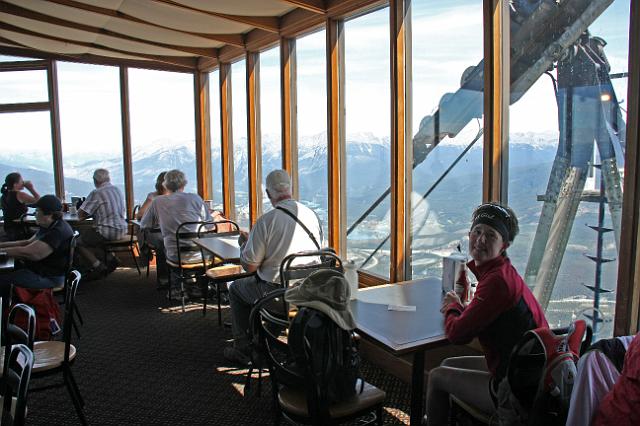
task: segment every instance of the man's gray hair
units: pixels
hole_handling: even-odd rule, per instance
[[[164,178],[164,184],[165,188],[172,192],[175,192],[185,187],[188,182],[185,175],[181,170],[174,169],[167,172]]]
[[[290,178],[288,174],[285,170],[280,169],[276,169],[269,173],[266,179],[266,188],[272,198],[278,198],[285,195],[291,195],[291,182]]]
[[[94,182],[96,185],[100,185],[110,181],[110,175],[108,170],[101,168],[94,170],[93,177]]]

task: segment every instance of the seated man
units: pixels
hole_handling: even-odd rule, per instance
[[[96,252],[103,257],[104,243],[108,241],[116,241],[127,237],[128,226],[125,217],[125,205],[123,196],[120,190],[111,184],[109,172],[105,169],[95,169],[93,177],[95,188],[88,196],[78,211],[79,220],[84,220],[91,216],[93,220],[93,227],[80,227],[80,237],[78,241],[78,250],[80,254],[95,273],[104,274],[113,270],[117,265],[117,261],[114,257],[108,265],[104,265],[96,256]]]
[[[292,199],[290,178],[285,170],[274,170],[266,177],[266,192],[274,209],[266,213],[257,220],[250,233],[242,232],[240,237],[241,249],[241,264],[247,272],[256,272],[255,275],[235,281],[229,288],[229,295],[232,318],[232,329],[234,344],[224,349],[224,356],[231,361],[243,364],[249,363],[249,348],[248,333],[250,312],[255,301],[270,291],[280,287],[279,267],[283,259],[288,255],[302,251],[317,250],[322,247],[323,239],[322,227],[319,219],[313,211],[299,202]],[[308,233],[298,221],[304,224],[311,234]],[[281,210],[283,209],[295,216],[298,220]]]
[[[4,251],[17,260],[15,270],[6,274],[0,274],[0,297],[3,297],[3,304],[8,305],[12,285],[20,287],[36,289],[44,289],[56,287],[63,284],[69,259],[69,245],[73,235],[73,230],[62,218],[62,202],[54,195],[45,195],[35,203],[29,206],[36,207],[36,223],[40,227],[36,234],[29,239],[11,242],[0,243],[0,251]]]
[[[164,177],[164,186],[168,191],[165,195],[154,198],[141,220],[141,229],[150,230],[159,226],[163,240],[166,259],[174,263],[178,262],[177,246],[175,235],[179,225],[185,222],[208,221],[212,220],[211,216],[201,197],[197,194],[184,192],[187,180],[183,172],[179,170],[169,170]],[[200,252],[189,252],[186,258],[181,257],[182,263],[196,263],[201,262]],[[191,231],[196,232],[196,227],[185,229],[185,232]],[[158,263],[163,259],[159,254]],[[164,265],[158,265],[159,271]],[[160,245],[156,250],[161,250]]]

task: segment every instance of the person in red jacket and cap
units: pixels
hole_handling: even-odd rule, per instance
[[[441,311],[445,317],[445,330],[450,343],[465,344],[477,337],[484,351],[485,356],[470,356],[445,359],[441,365],[430,372],[427,393],[427,425],[447,425],[449,410],[449,395],[454,395],[459,399],[487,413],[493,413],[497,406],[498,385],[505,378],[510,352],[527,330],[548,326],[543,310],[507,257],[506,250],[512,243],[519,230],[515,213],[508,207],[493,203],[486,203],[476,208],[472,216],[472,223],[469,235],[469,252],[472,259],[467,265],[479,281],[473,301],[465,306],[453,290],[445,295]]]

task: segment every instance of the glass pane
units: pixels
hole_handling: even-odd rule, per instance
[[[328,236],[328,195],[327,142],[326,130],[327,126],[326,70],[325,57],[326,32],[323,30],[300,38],[296,42],[297,89],[298,161],[299,201],[314,210],[319,217],[322,223],[325,240]]]
[[[545,310],[550,326],[565,325],[577,318],[588,319],[599,338],[612,336],[615,294],[605,290],[615,290],[617,279],[617,266],[624,153],[625,141],[629,19],[630,0],[616,0],[590,24],[580,19],[581,10],[559,7],[562,22],[585,22],[574,34],[566,33],[566,25],[556,29],[553,24],[557,20],[540,21],[537,25],[546,35],[517,60],[512,59],[512,81],[524,77],[534,83],[513,90],[510,112],[509,199],[520,219],[520,234],[509,251],[514,264],[523,275]],[[573,39],[573,44],[551,63],[546,63],[539,69],[527,65],[539,59],[543,50],[561,35]],[[512,52],[518,52],[518,31],[525,26],[531,10],[516,6],[512,22]],[[602,171],[594,165],[604,165]]]
[[[237,224],[248,229],[250,223],[249,216],[248,181],[247,131],[246,98],[246,65],[244,60],[232,64],[232,118],[233,140],[233,161],[235,192],[235,207]]]
[[[0,55],[0,62],[6,62],[23,61],[27,61],[36,60],[33,58],[19,57],[6,55]]]
[[[185,191],[196,193],[197,189],[195,153],[195,135],[193,78],[192,74],[136,69],[129,69],[129,80],[131,135],[135,205],[142,203],[149,192],[153,192],[157,175],[163,171],[178,169],[184,172],[188,181]]]
[[[281,130],[280,69],[280,51],[278,47],[260,53],[260,121],[262,135],[261,139],[262,147],[262,188],[263,198],[262,205],[263,213],[273,209],[264,189],[266,185],[266,176],[273,170],[282,168]]]
[[[221,146],[220,105],[219,71],[215,70],[209,74],[210,121],[211,143],[211,156],[212,178],[213,193],[214,209],[219,210],[223,210],[222,179]]]
[[[46,102],[48,102],[47,70],[31,70],[29,71],[8,71],[0,72],[0,104],[9,103]]]
[[[36,190],[40,195],[49,194],[54,194],[55,190],[50,123],[50,112],[13,113],[6,113],[0,114],[0,158],[0,177],[2,184],[6,175],[12,172],[18,172],[22,175],[23,179],[32,181]]]
[[[65,190],[65,199],[70,202],[72,196],[86,196],[94,187],[92,177],[95,168],[105,168],[110,171],[111,182],[125,192],[124,182],[119,74],[118,68],[94,65],[58,62],[58,77],[61,133]]]
[[[390,129],[389,24],[388,7],[348,21],[344,24],[345,55],[346,163],[347,254],[361,269],[389,278],[390,197],[386,197],[368,215],[364,214],[390,186]],[[371,101],[375,93],[375,102]],[[356,221],[361,221],[356,227]]]
[[[412,57],[413,89],[412,98],[414,135],[413,139],[414,163],[411,197],[412,207],[411,228],[412,238],[411,269],[413,278],[432,276],[440,277],[442,273],[442,255],[449,255],[459,245],[466,252],[471,213],[482,200],[482,171],[483,139],[481,133],[483,126],[482,114],[483,108],[483,19],[482,2],[461,1],[445,3],[433,1],[420,0],[412,3]]]

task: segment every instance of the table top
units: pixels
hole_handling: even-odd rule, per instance
[[[220,258],[224,261],[233,262],[239,262],[240,256],[240,248],[238,244],[238,235],[233,235],[217,236],[214,234],[209,234],[210,236],[206,238],[199,238],[194,240],[196,244],[205,250]]]
[[[12,257],[7,257],[3,260],[0,260],[0,271],[8,271],[13,270],[14,266],[14,258]]]
[[[73,214],[68,212],[63,212],[63,219],[67,222],[71,224],[77,224],[81,221],[77,213]],[[24,218],[24,223],[33,224],[35,223],[35,216],[30,215]],[[23,222],[19,219],[15,219],[14,222],[19,223]],[[84,220],[87,221],[91,221],[94,220],[90,217]]]
[[[351,300],[351,307],[357,326],[358,332],[366,336],[395,355],[400,355],[447,344],[448,342],[444,330],[444,319],[439,310],[441,306],[442,294],[441,280],[437,278],[427,278],[419,280],[360,289],[356,300]],[[415,306],[415,311],[397,311],[388,309],[390,304],[395,305]]]

